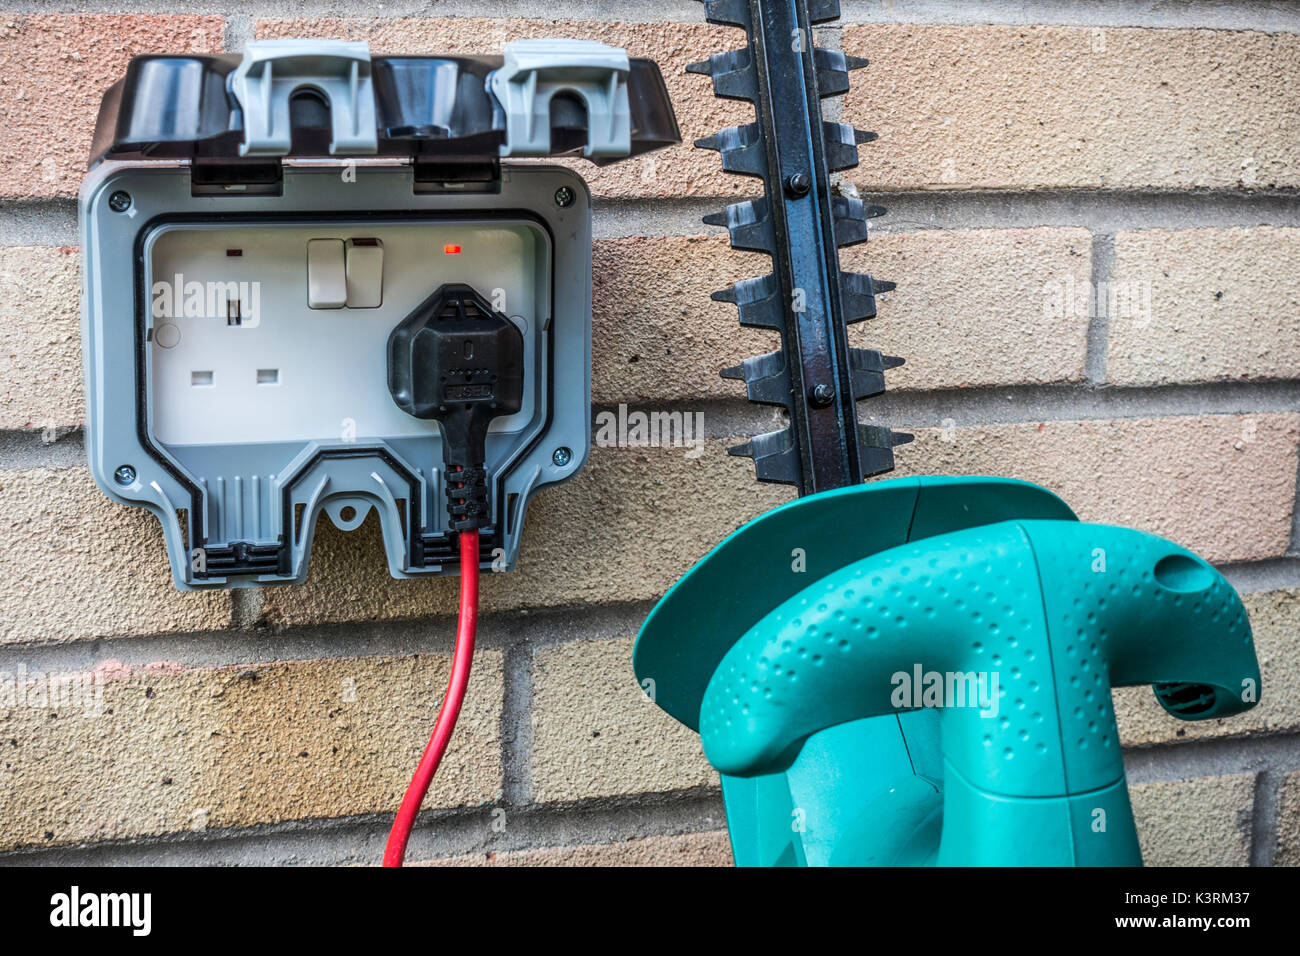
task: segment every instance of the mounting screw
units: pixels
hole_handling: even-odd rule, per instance
[[[798,172],[787,177],[785,184],[787,192],[793,197],[798,198],[804,196],[810,191],[812,184],[811,178],[806,172]]]
[[[554,198],[556,204],[562,208],[566,208],[570,206],[574,203],[576,196],[574,192],[570,187],[562,186],[555,191]]]
[[[136,471],[131,465],[121,465],[114,471],[114,480],[119,484],[125,486],[129,485],[135,482],[137,475]]]
[[[113,211],[121,213],[130,208],[132,201],[131,196],[127,192],[119,190],[111,194],[108,201],[109,206]]]
[[[810,394],[811,400],[813,404],[819,407],[827,407],[833,403],[835,396],[835,390],[831,385],[825,384],[818,384],[811,389]]]
[[[559,467],[567,466],[572,461],[572,453],[570,449],[566,447],[559,447],[553,453],[552,460],[555,465]]]

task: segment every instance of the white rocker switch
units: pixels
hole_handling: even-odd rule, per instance
[[[345,270],[345,255],[343,239],[314,239],[307,242],[308,304],[310,309],[338,309],[346,306],[348,297]]]
[[[346,303],[349,308],[365,309],[378,308],[382,302],[383,246],[380,240],[372,238],[352,238],[346,242]]]

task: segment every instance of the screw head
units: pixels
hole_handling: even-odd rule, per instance
[[[131,196],[127,192],[119,190],[111,194],[108,201],[109,207],[114,211],[120,213],[124,212],[129,209],[132,203]]]
[[[831,385],[822,383],[815,386],[811,389],[810,396],[813,403],[819,407],[827,407],[834,401],[835,395],[835,390]]]
[[[566,186],[562,186],[555,191],[554,198],[556,204],[562,208],[566,208],[572,205],[576,199],[576,195],[574,190]]]
[[[131,465],[121,465],[114,471],[114,480],[120,485],[129,485],[135,482],[137,475],[136,471]]]
[[[785,185],[788,193],[793,197],[801,197],[805,195],[810,191],[812,184],[811,178],[806,172],[798,172],[787,177]]]
[[[561,467],[567,466],[572,461],[572,453],[570,449],[566,447],[558,447],[553,453],[552,460],[555,465]]]

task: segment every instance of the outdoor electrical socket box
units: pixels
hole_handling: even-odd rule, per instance
[[[448,515],[440,426],[390,392],[390,336],[422,306],[491,319],[514,364],[522,354],[522,389],[488,427],[484,452],[489,514],[480,534],[483,567],[514,567],[529,500],[543,488],[567,480],[584,466],[590,443],[592,210],[583,178],[568,168],[509,159],[575,153],[602,164],[680,141],[661,73],[653,63],[593,42],[532,39],[507,45],[504,57],[371,57],[364,42],[258,41],[240,56],[140,56],[105,95],[80,201],[88,458],[96,483],[114,501],[148,509],[161,519],[176,586],[186,589],[302,582],[320,513],[347,531],[377,513],[391,575],[401,578],[457,572],[459,559]],[[497,371],[479,367],[468,340],[461,354],[442,354],[435,367],[451,379],[444,395],[467,403],[492,396]]]

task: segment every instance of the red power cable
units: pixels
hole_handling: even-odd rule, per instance
[[[463,702],[470,673],[475,642],[479,577],[479,536],[476,529],[460,532],[461,587],[457,635],[453,653],[451,674],[448,687],[427,746],[405,794],[388,838],[383,863],[385,867],[402,867],[409,836],[418,812],[450,740]]]

